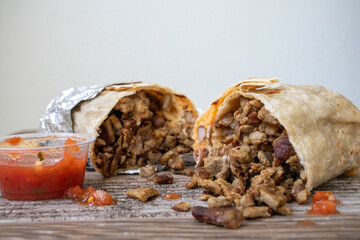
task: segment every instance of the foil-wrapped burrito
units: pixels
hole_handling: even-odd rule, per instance
[[[52,120],[58,111],[56,102],[68,107],[67,111],[59,111],[71,117],[62,117],[63,121],[69,122],[73,131],[77,133],[84,133],[96,138],[95,142],[90,147],[90,157],[93,167],[106,178],[122,172],[133,173],[143,166],[152,165],[170,166],[174,171],[184,170],[185,165],[179,154],[188,153],[192,151],[193,140],[191,138],[194,124],[198,114],[192,102],[185,96],[169,88],[155,84],[139,83],[115,84],[98,88],[94,87],[89,96],[83,96],[75,101],[70,98],[62,97],[48,106],[48,110],[40,122],[42,131],[57,131]],[[171,158],[171,164],[168,163]]]
[[[291,211],[285,206],[285,202],[295,199],[299,204],[304,202],[308,199],[310,190],[326,181],[360,165],[360,111],[346,97],[320,86],[300,86],[277,83],[279,79],[248,79],[237,83],[224,91],[197,120],[194,129],[194,157],[199,167],[208,174],[209,179],[215,178],[218,184],[228,186],[227,190],[219,191],[235,202],[238,207],[246,208],[264,204],[272,210],[264,212],[276,212],[287,215]],[[195,180],[199,174],[195,174],[187,187],[191,188],[197,185],[205,187],[209,185],[208,179]],[[250,209],[256,216],[258,208]],[[227,179],[227,185],[222,180]]]

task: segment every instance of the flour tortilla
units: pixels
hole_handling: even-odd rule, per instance
[[[193,137],[195,141],[194,147],[194,151],[205,145],[211,153],[211,146],[207,145],[206,138],[201,142],[198,140],[197,131],[198,127],[203,126],[209,134],[214,123],[232,109],[236,100],[241,96],[258,99],[264,104],[266,110],[270,112],[277,119],[287,132],[289,139],[297,154],[307,174],[306,190],[310,190],[348,170],[360,167],[360,111],[350,100],[339,94],[329,90],[322,86],[306,85],[273,84],[280,80],[275,79],[248,79],[240,82],[226,89],[217,100],[212,103],[209,107],[198,119],[195,125]]]
[[[164,116],[174,125],[182,123],[191,124],[185,118],[185,113],[190,111],[194,122],[198,115],[194,105],[186,96],[171,89],[156,84],[146,83],[129,83],[127,84],[111,85],[107,87],[93,99],[81,102],[72,110],[73,130],[77,133],[84,133],[97,138],[99,135],[98,131],[99,127],[107,118],[110,113],[119,100],[127,96],[130,96],[140,91],[149,91],[158,93],[159,98],[163,98],[165,95],[169,95],[171,107],[170,111],[164,111]],[[101,169],[97,168],[95,163],[96,157],[94,149],[94,143],[90,147],[90,157],[96,171],[101,173]],[[127,170],[121,168],[120,172]]]

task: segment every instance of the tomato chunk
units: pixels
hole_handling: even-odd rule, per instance
[[[178,194],[170,193],[166,193],[166,195],[161,199],[165,200],[180,199],[181,199],[182,196]]]
[[[76,141],[71,139],[72,138],[69,138],[65,140],[65,145],[74,145],[73,150],[74,152],[78,152],[79,150],[79,148]]]
[[[64,192],[66,198],[75,199],[76,199],[83,194],[84,190],[78,185],[77,186],[71,187],[66,190],[65,193]]]
[[[336,209],[336,204],[334,201],[326,200],[322,200],[324,201],[317,202],[313,204],[312,209],[307,212],[309,214],[316,214],[320,215],[331,214],[336,214],[338,213]]]
[[[332,192],[326,191],[315,191],[315,194],[314,194],[312,202],[314,203],[326,200],[329,200],[334,202],[336,201],[336,197],[335,196]]]
[[[69,188],[65,192],[65,196],[68,198],[76,199],[77,200],[79,204],[83,205],[96,206],[101,206],[110,205],[114,204],[114,200],[112,196],[107,193],[106,191],[100,190],[96,190],[92,187],[91,186],[86,189],[83,189],[78,186],[77,186]]]
[[[22,138],[20,137],[14,137],[12,138],[6,139],[5,142],[10,144],[11,145],[18,145],[22,140]]]

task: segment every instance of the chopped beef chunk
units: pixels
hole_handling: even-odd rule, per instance
[[[204,161],[204,166],[206,170],[210,175],[210,177],[215,176],[217,177],[215,178],[222,178],[226,179],[228,177],[229,169],[229,165],[227,159],[222,157],[217,157],[215,158],[205,158]]]
[[[154,182],[158,184],[171,184],[173,183],[173,179],[174,179],[172,175],[170,174],[161,174],[163,175],[159,175],[154,178],[153,181]]]
[[[185,175],[190,177],[193,176],[194,172],[191,168],[187,167],[184,167],[184,169],[176,170],[172,169],[172,172],[176,174],[180,174]]]
[[[195,219],[201,222],[213,224],[220,226],[222,226],[226,228],[235,229],[239,228],[242,223],[243,219],[243,217],[240,211],[236,209],[230,208],[209,208],[197,206],[193,207],[192,214]]]
[[[175,204],[172,208],[173,210],[181,212],[185,212],[189,211],[189,210],[191,206],[190,202],[182,202]]]
[[[110,120],[106,120],[100,127],[100,135],[102,139],[104,139],[107,144],[111,144],[114,143],[115,139],[115,133]]]
[[[171,169],[177,170],[181,170],[185,168],[185,164],[182,158],[178,156],[176,156],[174,157],[168,161],[168,164]]]
[[[219,196],[217,197],[212,197],[207,200],[208,207],[212,208],[225,207],[231,207],[233,203],[224,196]]]
[[[223,195],[223,191],[220,185],[211,180],[207,179],[203,179],[199,178],[197,182],[199,186],[200,186],[218,195]]]
[[[114,131],[117,136],[120,136],[122,132],[122,125],[120,121],[116,116],[117,115],[110,115],[112,116],[108,116],[110,117],[108,118],[112,125]]]
[[[242,211],[244,218],[258,218],[269,217],[271,216],[269,207],[263,206],[256,206],[252,207],[248,207],[243,209]]]
[[[283,133],[280,137],[275,140],[273,144],[274,148],[274,163],[276,167],[284,162],[292,156],[294,156],[296,153],[291,144],[289,141],[288,137],[287,135]]]
[[[292,197],[300,204],[305,203],[307,200],[310,194],[305,188],[304,183],[305,182],[301,179],[297,179],[294,183],[291,192]]]
[[[127,196],[134,198],[136,198],[145,203],[149,198],[159,195],[158,191],[152,188],[148,188],[140,187],[140,188],[129,190],[126,193]]]
[[[197,186],[198,186],[198,181],[201,179],[207,179],[209,177],[209,173],[204,168],[200,168],[199,170],[194,173],[190,179],[190,181],[186,184],[186,188],[189,189],[191,189]]]
[[[96,138],[94,143],[95,147],[99,147],[98,148],[106,146],[106,141],[98,137]]]
[[[205,166],[195,173],[186,186],[188,188],[200,186],[215,194],[217,197],[204,193],[199,199],[208,201],[212,207],[221,206],[217,199],[225,199],[243,211],[245,218],[268,217],[275,213],[286,215],[290,214],[290,210],[285,204],[294,199],[300,204],[307,201],[309,194],[305,187],[307,178],[306,173],[294,149],[284,128],[275,117],[270,114],[259,100],[240,97],[238,109],[233,109],[218,119],[214,124],[207,128],[200,126],[197,130],[200,147],[193,152],[199,166]]]
[[[157,174],[155,170],[154,166],[151,166],[147,167],[141,167],[140,170],[140,176],[146,178],[151,181],[157,176]]]
[[[121,98],[98,129],[99,137],[96,138],[94,151],[96,155],[95,165],[102,173],[106,178],[130,168],[143,167],[141,166],[160,164],[167,166],[170,159],[172,159],[170,168],[181,174],[191,175],[191,171],[185,169],[185,165],[182,160],[178,158],[179,154],[187,153],[191,151],[193,140],[191,139],[192,125],[195,119],[192,112],[187,110],[183,112],[183,118],[190,120],[175,123],[174,120],[170,120],[165,117],[169,112],[174,110],[172,107],[172,100],[170,95],[161,95],[161,97],[156,93],[149,91],[139,91],[132,95]]]

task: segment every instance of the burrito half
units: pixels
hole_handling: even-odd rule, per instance
[[[279,79],[248,79],[234,85],[224,91],[197,120],[194,129],[194,156],[200,169],[194,174],[186,188],[191,188],[199,185],[218,195],[224,195],[247,213],[251,217],[268,216],[274,212],[286,215],[290,213],[285,203],[294,199],[300,204],[306,202],[310,194],[310,190],[326,181],[360,165],[360,112],[348,99],[321,86],[299,86],[276,83]]]
[[[184,169],[184,164],[178,154],[190,152],[193,142],[191,137],[195,120],[198,115],[193,103],[185,96],[170,89],[155,84],[133,83],[128,84],[108,86],[99,94],[95,98],[81,102],[72,110],[72,116],[74,132],[88,134],[96,138],[94,144],[90,146],[90,157],[94,168],[104,176],[109,177],[117,173],[132,169],[137,169],[146,165],[168,164],[169,159],[173,159],[171,167],[176,170]]]

